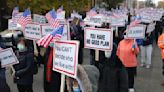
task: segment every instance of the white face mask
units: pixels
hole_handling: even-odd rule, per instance
[[[105,56],[106,58],[110,58],[112,54],[112,51],[105,51]]]
[[[18,44],[17,47],[20,52],[27,50],[26,49],[26,47],[22,44]]]

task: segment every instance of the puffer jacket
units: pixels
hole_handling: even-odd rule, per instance
[[[34,69],[34,57],[33,53],[28,52],[30,51],[27,51],[23,52],[19,52],[19,56],[17,56],[17,57],[19,61],[19,63],[15,65],[14,66],[15,72],[16,70],[15,75],[16,77],[14,78],[14,82],[21,85],[31,85],[33,82],[33,77],[34,71],[33,73]]]

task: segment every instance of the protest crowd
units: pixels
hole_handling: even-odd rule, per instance
[[[164,73],[164,36],[163,32],[164,24],[164,10],[160,8],[150,8],[152,7],[137,9],[128,9],[124,7],[120,7],[115,9],[107,10],[103,8],[97,9],[98,8],[93,8],[84,15],[80,15],[78,12],[74,11],[69,18],[65,18],[65,12],[62,6],[55,11],[55,9],[50,10],[46,15],[31,14],[30,9],[26,9],[24,12],[20,12],[18,7],[14,7],[12,14],[12,19],[9,19],[9,26],[8,30],[11,30],[13,36],[7,37],[0,35],[0,92],[11,92],[10,88],[6,82],[5,73],[5,68],[9,68],[11,72],[13,78],[13,82],[17,85],[18,92],[33,92],[33,76],[37,74],[41,65],[44,65],[44,84],[44,92],[135,92],[135,86],[134,88],[135,79],[135,75],[137,78],[137,67],[144,67],[148,69],[152,68],[152,58],[153,44],[157,45],[161,51],[161,57],[163,61],[163,69],[161,68],[163,75]],[[84,48],[90,50],[90,55],[87,56],[91,58],[90,59],[89,64],[83,64],[84,60]],[[141,60],[138,60],[139,52],[141,56]],[[164,86],[164,81],[162,85]]]

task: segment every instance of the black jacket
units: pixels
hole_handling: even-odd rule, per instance
[[[105,63],[102,66],[104,67],[99,68],[101,72],[100,73],[99,85],[99,89],[98,92],[128,92],[128,78],[127,73],[124,67],[119,59],[116,55],[117,46],[115,45],[113,45],[113,49],[111,57],[108,59],[109,58],[105,58],[105,61],[100,61]]]
[[[33,54],[28,52],[28,51],[24,52],[19,53],[19,57],[18,55],[17,57],[19,61],[19,64],[14,65],[15,71],[16,71],[15,76],[17,77],[14,78],[14,82],[21,85],[31,85],[33,82],[33,78],[34,64],[34,55]]]

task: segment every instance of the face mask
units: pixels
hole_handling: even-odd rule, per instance
[[[19,51],[25,51],[25,46],[21,44],[18,44],[17,47]]]
[[[78,87],[73,87],[73,92],[80,92],[80,88]]]
[[[112,54],[112,51],[105,51],[105,56],[106,58],[110,58]]]

